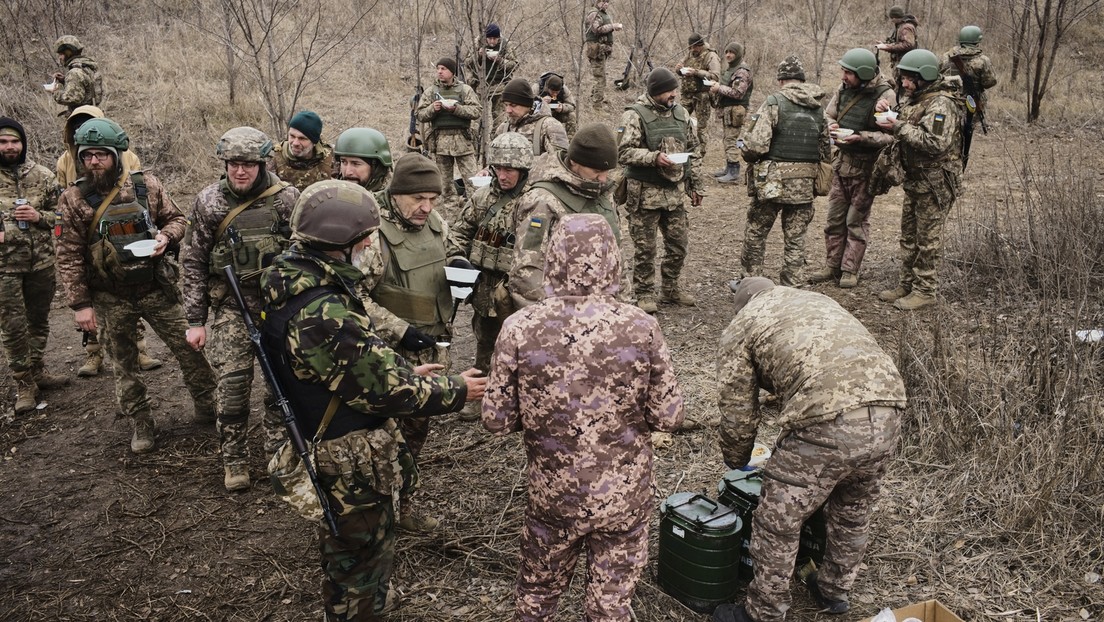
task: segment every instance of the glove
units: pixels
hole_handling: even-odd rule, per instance
[[[409,326],[401,339],[400,344],[403,348],[409,351],[416,352],[434,346],[436,342],[434,338],[418,330],[412,326]]]
[[[471,262],[466,259],[462,257],[457,257],[450,261],[447,265],[452,268],[458,268],[462,269],[475,270],[476,268]]]

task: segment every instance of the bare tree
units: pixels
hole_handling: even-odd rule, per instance
[[[1071,27],[1099,11],[1103,0],[1035,0],[1031,6],[1032,12],[1030,23],[1031,31],[1026,35],[1032,43],[1034,57],[1028,67],[1028,79],[1030,83],[1027,116],[1027,122],[1032,123],[1040,117],[1042,102],[1048,92],[1056,58],[1061,47],[1065,43]]]
[[[843,8],[844,0],[805,0],[807,23],[803,26],[798,26],[798,30],[805,30],[813,46],[814,56],[815,76],[816,82],[821,79],[829,39]]]

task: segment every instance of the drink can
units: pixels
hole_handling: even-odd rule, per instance
[[[22,220],[16,220],[18,229],[23,230],[29,230],[29,222]],[[28,204],[28,201],[24,198],[20,198],[15,201],[16,208]]]

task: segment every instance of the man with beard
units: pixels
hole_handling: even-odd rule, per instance
[[[514,310],[506,285],[514,254],[516,225],[514,214],[518,200],[527,188],[529,173],[533,160],[531,143],[525,136],[511,131],[497,137],[491,142],[488,154],[488,163],[494,176],[491,184],[478,189],[465,204],[458,223],[449,236],[447,252],[451,266],[478,268],[481,273],[471,296],[473,334],[476,341],[475,368],[489,372],[491,357],[503,322]],[[475,421],[480,417],[479,404],[473,403],[461,412],[460,420]]]
[[[68,384],[68,379],[46,373],[43,360],[49,333],[49,312],[56,286],[53,230],[56,219],[57,188],[49,170],[28,158],[26,133],[21,124],[13,119],[0,116],[0,216],[0,337],[17,392],[15,414],[31,412],[38,403],[38,391]]]
[[[705,156],[708,140],[707,131],[712,109],[711,85],[705,84],[706,79],[714,83],[719,80],[721,71],[720,59],[714,48],[706,43],[702,35],[695,33],[689,37],[689,48],[686,57],[676,66],[676,70],[681,76],[681,93],[683,105],[697,123],[698,141],[701,146],[701,156]]]
[[[482,105],[472,88],[456,78],[457,64],[450,57],[441,57],[436,66],[437,79],[433,87],[424,93],[415,114],[418,122],[429,123],[431,128],[426,139],[426,152],[434,157],[441,174],[446,199],[453,196],[456,192],[453,182],[454,164],[462,178],[468,195],[471,191],[469,178],[476,170],[475,145],[472,139],[471,122],[482,115]]]
[[[55,42],[55,51],[60,65],[66,69],[64,73],[59,72],[54,74],[55,86],[52,92],[55,102],[66,107],[68,112],[72,112],[78,107],[86,105],[98,106],[102,98],[102,81],[98,73],[96,61],[82,54],[83,46],[75,36],[63,35]]]
[[[250,483],[247,437],[254,369],[252,344],[235,299],[225,278],[224,267],[232,264],[239,278],[239,285],[255,322],[260,323],[261,304],[257,276],[288,244],[290,215],[300,192],[265,169],[273,143],[261,130],[250,127],[237,127],[226,132],[216,145],[216,155],[225,165],[224,178],[198,192],[191,217],[191,241],[183,253],[185,313],[188,321],[187,342],[198,352],[208,344],[207,322],[209,308],[213,310],[210,338],[210,360],[218,377],[218,406],[217,425],[224,468],[224,486],[229,491],[248,490]],[[270,390],[266,387],[264,421],[266,453],[276,450],[283,439],[283,421]]]
[[[119,154],[130,146],[128,136],[116,123],[107,119],[92,119],[79,127],[74,140],[87,175],[64,191],[59,202],[63,226],[57,252],[57,263],[68,301],[79,327],[86,332],[98,330],[100,321],[104,323],[104,334],[114,361],[116,393],[122,415],[132,420],[134,429],[130,447],[133,453],[149,452],[155,448],[155,427],[147,391],[138,374],[138,358],[134,326],[143,317],[176,358],[195,406],[195,419],[208,422],[215,417],[215,377],[205,355],[192,349],[184,338],[187,328],[177,284],[178,266],[165,254],[170,245],[178,245],[185,233],[186,219],[155,177],[141,171],[126,171]],[[127,245],[149,246],[152,240],[155,246],[132,252]]]
[[[593,123],[580,129],[565,151],[551,151],[537,158],[531,171],[529,188],[520,198],[515,208],[515,248],[506,283],[513,307],[518,310],[544,299],[544,271],[547,240],[563,215],[570,213],[589,213],[601,215],[609,224],[619,243],[620,239],[619,217],[610,197],[609,173],[617,164],[617,143],[612,131],[605,124]]]
[[[956,201],[962,169],[962,131],[965,114],[965,103],[954,85],[940,75],[938,58],[929,50],[919,49],[905,54],[898,65],[900,86],[906,95],[896,119],[886,119],[876,123],[883,131],[891,132],[899,144],[901,161],[905,174],[903,185],[905,199],[901,216],[900,252],[901,262],[899,285],[894,289],[881,292],[879,298],[901,310],[915,310],[934,304],[938,285],[937,279],[942,253],[942,230],[947,215]],[[888,103],[880,100],[875,108],[879,111],[889,110]]]
[[[301,191],[315,182],[331,178],[335,175],[333,147],[320,141],[323,123],[318,114],[308,109],[295,114],[288,122],[287,140],[274,148],[271,164],[272,168],[271,172]]]
[[[534,155],[556,150],[565,150],[568,146],[568,138],[562,124],[550,116],[549,111],[542,108],[538,113],[533,110],[534,96],[529,82],[521,78],[515,78],[509,82],[502,95],[505,119],[497,128],[495,135],[499,136],[509,132],[520,133],[532,142]]]
[[[727,67],[718,82],[710,87],[710,91],[714,96],[723,131],[723,145],[726,162],[726,167],[712,174],[722,183],[734,183],[741,180],[739,139],[747,113],[753,90],[752,68],[742,61],[744,53],[743,46],[735,41],[727,45],[724,52]]]
[[[334,149],[338,172],[340,179],[356,183],[371,192],[377,192],[385,188],[390,177],[393,162],[387,138],[379,131],[372,128],[357,127],[348,129],[341,133],[336,142]]]
[[[647,92],[623,113],[619,129],[619,163],[624,167],[626,207],[634,248],[633,284],[638,306],[649,313],[657,313],[655,289],[656,233],[658,228],[663,238],[664,256],[661,268],[662,282],[662,302],[694,307],[696,300],[693,295],[680,289],[678,281],[688,252],[689,220],[682,194],[689,195],[692,206],[700,206],[704,195],[700,169],[699,138],[688,110],[676,103],[678,82],[671,70],[659,67],[647,76]],[[690,152],[689,161],[677,164],[670,159],[670,154]]]

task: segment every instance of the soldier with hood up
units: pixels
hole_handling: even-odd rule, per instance
[[[54,73],[55,86],[52,93],[55,102],[66,107],[70,113],[80,106],[89,105],[98,106],[101,102],[103,93],[102,80],[98,73],[96,61],[83,55],[83,45],[74,35],[62,35],[54,44],[59,63],[66,71]]]
[[[271,163],[271,172],[301,191],[315,182],[336,177],[338,172],[335,167],[333,147],[323,142],[321,136],[323,123],[317,112],[304,110],[295,114],[288,122],[287,140],[273,147]]]

